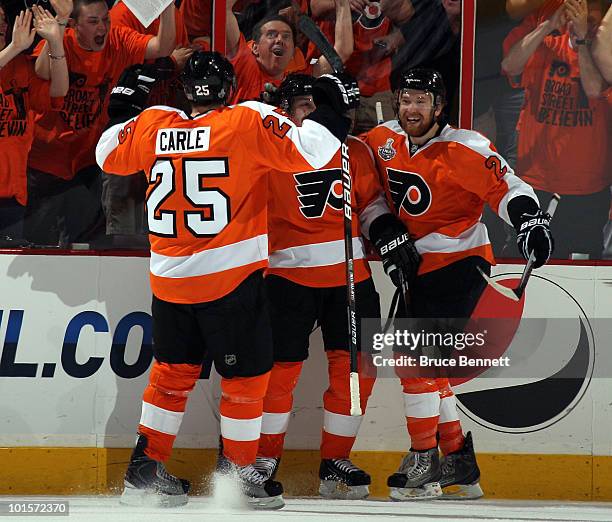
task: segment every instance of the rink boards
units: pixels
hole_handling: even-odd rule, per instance
[[[107,492],[120,484],[140,413],[140,399],[151,360],[150,294],[148,287],[148,258],[77,255],[6,255],[0,255],[2,290],[0,294],[0,388],[0,462],[8,475],[0,484],[0,494],[50,494]],[[612,331],[612,266],[551,265],[541,270],[529,285],[523,317],[545,319],[536,345],[527,350],[516,341],[507,350],[514,363],[508,374],[495,369],[456,387],[464,428],[473,432],[487,496],[503,498],[539,498],[583,500],[612,500],[612,412],[610,397],[612,374],[609,351]],[[328,382],[319,332],[312,334],[311,352],[298,387],[281,474],[291,494],[314,494],[322,413],[322,394]],[[397,380],[386,376],[378,380],[355,448],[355,460],[374,475],[373,494],[386,496],[385,479],[395,469],[408,446],[400,387]],[[219,429],[213,413],[219,393],[215,373],[210,380],[200,380],[190,399],[170,468],[200,483],[213,464]],[[374,262],[374,276],[386,311],[393,290]],[[508,277],[521,269],[517,265],[499,265],[495,272]]]

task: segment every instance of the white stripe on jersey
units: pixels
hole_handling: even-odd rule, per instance
[[[281,434],[286,433],[289,424],[290,416],[290,412],[282,413],[273,413],[263,412],[261,432],[263,434]]]
[[[347,437],[356,437],[363,419],[363,415],[357,416],[345,415],[339,414],[324,410],[324,420],[323,427],[324,431],[330,434]]]
[[[221,272],[253,263],[266,260],[268,256],[268,238],[266,233],[258,236],[227,245],[202,251],[186,256],[167,256],[151,251],[150,270],[152,274],[159,277],[174,278],[196,277]]]
[[[222,415],[220,417],[220,426],[221,434],[224,438],[239,442],[254,441],[260,438],[262,417],[258,417],[253,419],[238,419],[226,417]]]
[[[303,245],[288,248],[276,251],[270,254],[269,263],[269,268],[288,268],[311,267],[318,267],[336,265],[345,261],[344,240],[337,240],[328,242]],[[361,237],[353,237],[353,247],[354,259],[363,259],[365,256],[365,248]]]
[[[479,222],[455,237],[435,232],[427,235],[415,241],[415,245],[419,254],[430,253],[447,253],[460,252],[486,245],[490,243],[486,227],[482,222]]]

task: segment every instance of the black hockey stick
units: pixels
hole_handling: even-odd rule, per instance
[[[346,278],[347,286],[347,309],[350,359],[350,414],[354,416],[361,416],[358,370],[357,323],[355,289],[354,264],[352,237],[352,208],[351,204],[352,182],[350,174],[349,151],[346,140],[341,147],[341,170],[343,190],[344,237]],[[299,6],[294,2],[294,9],[298,15],[297,27],[319,50],[329,63],[336,74],[344,71],[344,65],[341,59],[329,41],[314,22],[306,15],[300,12]]]
[[[535,262],[535,254],[532,252],[523,271],[519,285],[515,288],[509,288],[502,285],[484,273],[480,267],[477,267],[483,277],[490,286],[498,292],[508,298],[514,301],[519,302],[524,292]],[[552,218],[556,210],[558,204],[561,198],[558,194],[554,194],[547,208],[547,212]]]

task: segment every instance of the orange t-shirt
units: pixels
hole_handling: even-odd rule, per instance
[[[261,93],[264,89],[265,83],[271,83],[278,87],[284,78],[278,79],[274,79],[267,74],[260,66],[255,56],[252,52],[252,42],[247,43],[243,35],[241,33],[238,49],[235,56],[230,60],[235,70],[237,81],[237,88],[232,97],[231,103],[238,103],[242,101],[259,99]],[[295,47],[294,55],[285,72],[285,76],[291,73],[297,73],[312,74],[312,68],[306,64],[305,59],[301,50]]]
[[[18,203],[25,206],[27,202],[27,185],[26,172],[27,160],[34,136],[34,117],[36,111],[45,111],[61,107],[63,98],[50,98],[49,91],[50,82],[39,79],[35,74],[33,62],[26,55],[18,55],[0,70],[0,198],[15,198]]]
[[[307,119],[302,127],[297,127],[287,118],[275,112],[270,106],[255,102],[247,102],[231,108],[220,108],[192,118],[181,111],[167,107],[152,107],[122,125],[115,125],[104,132],[96,149],[98,165],[106,172],[123,175],[143,170],[148,177],[147,206],[151,248],[151,285],[154,295],[163,300],[178,303],[193,303],[213,301],[231,292],[252,272],[268,265],[267,215],[267,176],[271,170],[281,170],[288,176],[296,172],[321,168],[330,161],[341,144],[324,126]]]
[[[190,40],[193,40],[200,37],[207,37],[211,35],[211,20],[212,4],[211,0],[182,0],[179,10],[181,12],[186,30]]]
[[[157,35],[159,28],[159,19],[154,20],[148,28],[144,27],[128,7],[121,0],[110,9],[111,25],[116,27],[121,26],[127,27],[139,33],[153,36]],[[151,90],[147,106],[162,105],[175,105],[176,80],[172,78],[157,81]],[[176,47],[187,47],[190,45],[189,41],[183,20],[183,16],[181,10],[175,10],[176,38]],[[147,63],[152,63],[156,60],[151,60]]]
[[[518,124],[519,135],[517,173],[523,179],[537,189],[571,195],[591,194],[603,190],[611,182],[606,157],[610,144],[608,129],[609,107],[604,96],[594,99],[587,97],[581,85],[578,52],[571,47],[569,32],[558,35],[548,35],[526,64],[519,81],[512,83],[525,89],[525,101]],[[536,12],[510,33],[504,43],[504,53],[508,52],[516,42],[536,28],[542,16],[540,12]],[[542,9],[551,7],[548,3]]]
[[[79,46],[74,30],[67,29],[64,39],[64,46],[70,77],[70,85],[61,110],[57,112],[45,112],[36,116],[35,137],[28,163],[29,167],[66,179],[72,179],[78,171],[95,163],[94,153],[97,140],[108,121],[107,110],[108,98],[112,88],[125,68],[131,65],[143,62],[147,44],[153,36],[140,34],[125,27],[111,27],[105,48],[98,52],[87,51]],[[34,53],[40,53],[43,45],[42,41]]]
[[[364,135],[364,140],[372,148],[379,173],[397,215],[406,225],[422,258],[419,274],[430,272],[470,256],[479,256],[494,264],[494,258],[486,227],[480,220],[483,212],[485,202],[501,217],[510,224],[507,208],[508,202],[516,196],[525,195],[537,200],[531,187],[515,176],[510,166],[497,152],[489,140],[475,131],[456,129],[446,124],[438,136],[428,141],[424,146],[412,151],[409,140],[397,121],[393,120],[376,127]]]
[[[267,273],[281,276],[301,285],[316,287],[332,287],[346,285],[345,271],[343,193],[340,150],[323,169],[298,172],[291,176],[273,173],[269,176],[268,218],[270,257]],[[367,146],[359,138],[350,137],[348,141],[352,186],[351,197],[353,212],[352,229],[355,281],[361,282],[371,275],[366,258],[366,250],[361,234],[361,221],[367,229],[376,217],[389,212],[371,153]]]
[[[353,23],[354,51],[345,64],[346,70],[357,79],[361,94],[365,96],[371,96],[378,92],[390,90],[391,58],[387,57],[382,58],[377,47],[373,45],[374,40],[388,35],[392,27],[391,22],[382,12],[379,2],[371,2],[367,8],[367,13],[359,15]],[[323,33],[333,45],[335,39],[335,21],[329,21],[325,20],[318,23]],[[310,43],[308,48],[307,59],[319,57],[321,53],[314,44]]]

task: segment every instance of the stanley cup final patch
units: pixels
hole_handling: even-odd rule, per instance
[[[378,147],[378,154],[384,161],[388,161],[394,158],[397,152],[393,147],[394,139],[389,137],[384,145]]]

